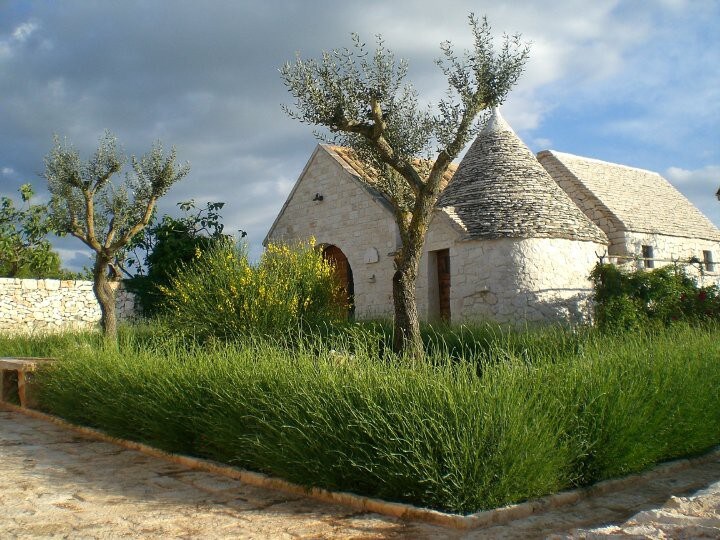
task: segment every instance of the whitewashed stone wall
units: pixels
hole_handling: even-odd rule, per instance
[[[393,255],[399,243],[399,236],[392,214],[382,201],[375,197],[334,158],[322,146],[318,148],[305,169],[268,237],[268,241],[289,240],[304,240],[314,236],[318,244],[332,244],[341,249],[347,258],[353,274],[356,310],[355,315],[359,318],[390,317],[393,312],[392,293]],[[322,196],[322,201],[313,201],[317,194]]]
[[[487,320],[517,324],[549,322],[585,323],[590,315],[589,301],[593,291],[588,277],[597,260],[596,253],[603,253],[605,245],[562,239],[506,239],[463,241],[446,219],[436,215],[428,235],[418,281],[418,307],[423,318],[432,319],[438,315],[435,262],[431,252],[449,248],[450,260],[450,308],[452,322]]]
[[[97,326],[101,316],[100,309],[92,290],[92,282],[78,280],[26,279],[0,278],[0,332],[18,333],[59,331],[69,329],[92,328]],[[116,308],[119,321],[133,319],[137,315],[135,296],[116,283],[118,290],[116,296]]]
[[[655,269],[672,263],[676,261],[685,262],[693,256],[703,262],[703,251],[711,251],[714,263],[714,270],[709,272],[706,268],[701,274],[697,266],[685,266],[687,273],[696,278],[701,285],[720,284],[720,243],[714,241],[645,233],[627,232],[621,234],[614,243],[614,249],[609,253],[626,257],[642,257],[642,245],[653,246],[654,265]],[[643,261],[639,260],[635,261],[611,256],[610,262],[630,265],[640,268],[644,267]]]
[[[446,215],[437,213],[430,226],[417,282],[418,309],[422,318],[431,320],[438,315],[437,276],[432,251],[449,249],[451,270],[451,322],[486,319],[522,324],[529,322],[582,321],[588,316],[587,301],[592,291],[588,276],[597,259],[595,252],[603,253],[606,248],[599,244],[561,239],[510,239],[467,241]],[[269,241],[306,239],[313,236],[319,244],[332,244],[341,249],[348,259],[353,273],[357,318],[391,317],[393,313],[392,289],[393,255],[400,242],[392,212],[332,156],[320,146],[306,167],[268,236]],[[321,194],[322,200],[312,200]]]

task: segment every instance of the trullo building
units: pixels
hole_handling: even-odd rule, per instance
[[[708,262],[720,251],[720,232],[693,205],[656,173],[554,152],[541,152],[538,159],[524,144],[496,109],[458,166],[450,169],[427,235],[417,283],[417,300],[421,317],[430,320],[442,318],[453,321],[490,320],[518,324],[561,321],[580,322],[587,318],[592,291],[588,276],[599,257],[608,253],[620,260],[634,256],[660,263],[674,255],[696,254]],[[347,148],[319,144],[307,163],[264,241],[309,239],[312,235],[336,264],[340,278],[353,298],[356,318],[390,317],[393,313],[391,280],[394,253],[401,243],[391,208],[381,193],[373,187],[375,180]],[[673,217],[659,220],[652,209],[639,213],[626,197],[637,198],[660,188],[676,211]]]

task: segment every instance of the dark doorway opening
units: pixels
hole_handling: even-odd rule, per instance
[[[450,289],[451,285],[450,278],[450,262],[449,249],[436,251],[438,294],[438,302],[440,319],[449,323],[451,319],[450,302]]]
[[[355,313],[354,294],[354,283],[352,270],[347,258],[340,248],[334,245],[329,245],[323,249],[323,255],[324,259],[331,263],[335,270],[336,278],[342,289],[347,299],[348,313],[348,318],[353,318]]]

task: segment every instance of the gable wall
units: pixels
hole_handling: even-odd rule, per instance
[[[355,314],[358,318],[392,317],[392,288],[393,260],[391,255],[396,249],[399,239],[393,216],[329,154],[322,147],[315,154],[308,165],[269,236],[269,241],[288,240],[303,240],[313,236],[319,244],[333,244],[340,248],[348,259],[353,273],[356,309]],[[312,201],[316,193],[323,195],[323,201]]]
[[[538,160],[551,176],[588,218],[596,224],[608,237],[610,241],[609,253],[615,254],[615,245],[623,240],[623,234],[622,225],[617,217],[604,205],[599,201],[597,197],[572,174],[556,157],[549,152],[545,151],[538,154]]]

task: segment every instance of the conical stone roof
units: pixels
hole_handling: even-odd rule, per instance
[[[481,131],[463,159],[449,184],[442,194],[437,205],[456,222],[462,225],[471,239],[510,238],[561,238],[602,243],[608,243],[606,235],[575,205],[569,197],[549,175],[529,149],[495,108],[485,128]]]

